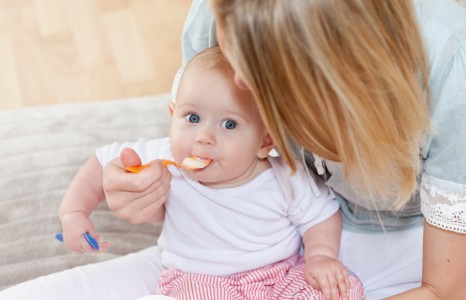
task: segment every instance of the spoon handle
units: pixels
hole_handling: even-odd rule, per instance
[[[92,246],[93,249],[98,250],[99,250],[99,245],[96,239],[94,239],[91,235],[87,233],[83,233],[83,235],[91,246]],[[61,233],[57,233],[55,236],[58,241],[63,242],[63,233],[59,232]]]

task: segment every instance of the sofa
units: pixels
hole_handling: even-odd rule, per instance
[[[11,110],[0,111],[0,260],[0,290],[12,285],[44,275],[80,265],[112,259],[147,247],[156,243],[161,227],[146,224],[136,225],[119,219],[109,210],[104,201],[91,216],[97,231],[113,245],[106,253],[81,255],[68,251],[64,245],[55,239],[55,233],[62,231],[58,215],[58,208],[69,184],[79,168],[92,153],[100,146],[117,141],[132,141],[142,137],[157,138],[166,136],[168,132],[169,118],[167,107],[170,98],[169,94],[155,96],[77,104],[60,104]]]

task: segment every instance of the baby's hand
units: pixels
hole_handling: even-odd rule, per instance
[[[100,242],[100,237],[95,231],[92,223],[88,217],[84,213],[80,212],[72,212],[74,213],[69,213],[62,216],[61,219],[63,231],[63,237],[65,245],[72,251],[81,254],[89,252],[95,253],[96,252],[105,252],[110,245],[108,242]],[[93,249],[84,236],[83,233],[88,233],[95,238],[99,245],[99,250]]]
[[[321,291],[326,300],[338,300],[340,295],[342,300],[348,299],[347,294],[350,287],[350,283],[347,270],[342,263],[335,259],[324,255],[315,255],[317,256],[312,256],[306,259],[305,263],[304,274],[305,280],[314,288]]]

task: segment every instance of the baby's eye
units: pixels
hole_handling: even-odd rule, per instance
[[[186,115],[186,120],[187,118],[188,122],[193,123],[198,123],[200,122],[200,118],[197,114],[193,113]]]
[[[237,127],[237,123],[233,120],[224,120],[221,125],[223,127],[227,129],[235,129]]]

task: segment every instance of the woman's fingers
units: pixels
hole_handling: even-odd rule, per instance
[[[139,224],[147,222],[154,221],[154,217],[160,209],[160,208],[166,200],[168,196],[164,196],[165,198],[159,202],[154,202],[142,210],[139,211],[134,214],[129,221],[134,224]]]
[[[152,162],[149,168],[146,169],[142,172],[136,174],[125,171],[118,158],[110,162],[104,169],[103,174],[103,186],[106,194],[114,192],[124,191],[131,192],[142,192],[155,182],[159,180],[164,174],[164,169],[160,162]]]
[[[120,154],[120,160],[122,167],[133,166],[140,166],[142,163],[140,158],[136,152],[132,149],[130,148],[126,148],[122,150]]]
[[[166,201],[171,180],[171,174],[168,169],[163,167],[160,161],[153,161],[150,166],[142,172],[136,174],[127,172],[123,168],[122,161],[127,160],[134,159],[133,154],[139,159],[136,154],[131,152],[133,150],[128,150],[127,158],[121,160],[116,159],[109,163],[104,171],[104,180],[103,185],[107,201],[109,208],[113,210],[119,218],[124,219],[136,224],[142,223],[149,220],[161,205]]]
[[[163,174],[158,180],[147,186],[143,186],[141,191],[136,192],[132,191],[118,191],[115,197],[122,198],[114,201],[119,203],[118,207],[114,207],[115,210],[119,210],[126,206],[134,206],[134,208],[141,208],[150,205],[141,199],[150,199],[152,203],[153,201],[158,199],[162,196],[166,194],[169,188],[171,180],[171,174],[166,170],[162,170]]]
[[[168,191],[170,187],[171,178],[171,174],[169,172],[163,179],[160,183],[160,185],[150,187],[147,191],[138,198],[132,201],[126,205],[115,211],[115,212],[119,218],[126,219],[132,223],[137,224],[145,222],[149,220],[155,213],[164,203],[167,199],[168,195]]]
[[[149,214],[148,207],[155,207],[160,208],[163,203],[165,199],[159,197],[158,201],[154,201],[153,195],[149,194],[142,197],[132,201],[132,202],[118,210],[114,211],[118,218],[126,220],[134,224],[139,224],[147,221],[150,216],[146,216]]]

